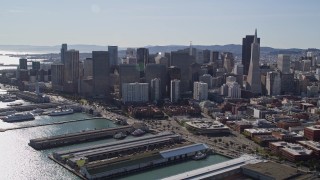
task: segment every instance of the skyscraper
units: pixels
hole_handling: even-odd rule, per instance
[[[79,51],[73,50],[69,50],[64,53],[65,62],[64,63],[64,70],[65,68],[64,75],[65,83],[70,84],[74,84],[72,85],[75,89],[77,86],[77,83],[79,79]],[[76,89],[71,90],[73,91]]]
[[[53,90],[62,91],[63,91],[64,77],[64,65],[62,64],[51,64],[51,72],[52,88]]]
[[[149,50],[146,48],[138,48],[137,51],[137,63],[139,66],[140,72],[143,72],[145,69],[146,64],[148,64],[149,58]]]
[[[210,55],[211,51],[206,49],[207,50],[203,50],[203,58],[204,62],[203,60],[204,63],[209,63],[210,61]]]
[[[178,102],[178,101],[180,98],[180,80],[174,79],[175,80],[171,80],[170,97],[171,102]]]
[[[194,64],[194,57],[189,55],[189,53],[183,52],[171,52],[171,66],[175,66],[181,69],[181,83],[180,87],[181,93],[183,93],[192,89],[190,85],[191,78],[190,71],[190,66],[193,62]]]
[[[281,72],[282,73],[286,74],[290,73],[290,55],[280,54],[278,56],[277,66],[278,68]]]
[[[67,50],[67,44],[62,44],[61,51],[60,50],[61,59],[61,63],[63,63],[64,65],[65,61],[65,53]]]
[[[118,46],[108,46],[109,60],[109,65],[112,66],[118,65]]]
[[[248,72],[251,59],[251,44],[252,44],[254,40],[254,36],[252,35],[247,35],[244,39],[243,37],[242,46],[242,63],[244,67],[244,75],[248,75]],[[260,38],[257,38],[257,41],[260,45]]]
[[[150,84],[151,90],[151,100],[153,101],[157,101],[161,99],[162,98],[161,87],[161,80],[159,78],[156,78],[152,79]]]
[[[200,101],[207,100],[208,96],[208,84],[203,82],[194,82],[193,91],[193,99],[198,100]]]
[[[122,90],[122,99],[123,103],[130,102],[145,102],[149,101],[149,92],[148,94],[149,88],[149,84],[147,83],[141,83],[135,82],[137,83],[123,83]]]
[[[219,59],[219,52],[217,51],[212,51],[210,54],[210,62],[217,62]]]
[[[136,64],[120,64],[119,67],[119,85],[120,93],[122,93],[122,87],[123,83],[132,83],[139,82],[140,79],[139,68]]]
[[[146,68],[145,69],[145,75],[146,83],[149,83],[151,86],[151,83],[152,79],[156,78],[160,79],[161,82],[166,82],[167,69],[165,65],[161,64],[147,64]],[[163,94],[165,94],[166,90],[166,85],[165,83],[161,83],[160,89],[160,93]]]
[[[27,64],[27,59],[26,58],[22,58],[20,59],[19,60],[19,69],[23,69],[27,70],[28,69]]]
[[[249,69],[247,79],[247,86],[248,84],[247,90],[248,90],[255,94],[261,94],[261,85],[260,68],[259,64],[260,56],[260,45],[258,41],[257,34],[257,30],[255,30],[255,34],[253,42],[251,45],[251,57]]]
[[[103,96],[108,95],[109,89],[109,73],[110,69],[109,62],[109,53],[106,51],[93,51],[92,53],[93,73],[93,91],[95,95],[98,95]]]
[[[38,61],[33,61],[32,64],[32,70],[36,70],[36,71],[40,70],[40,62]]]
[[[280,95],[281,91],[281,80],[280,73],[278,72],[274,72],[270,71],[272,72],[267,72],[266,81],[266,85],[267,95],[271,96]]]

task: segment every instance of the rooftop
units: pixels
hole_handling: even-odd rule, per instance
[[[269,162],[261,162],[254,164],[248,164],[241,167],[242,169],[246,169],[257,172],[266,176],[272,177],[274,179],[287,179],[292,178],[295,176],[299,175],[299,174],[295,168],[288,166],[280,164],[273,162],[267,161]]]
[[[204,129],[214,129],[229,128],[227,127],[221,123],[217,121],[190,121],[185,123],[187,124],[194,127]]]
[[[206,144],[200,143],[196,144],[194,144],[186,146],[180,147],[174,149],[164,150],[166,151],[161,151],[160,154],[163,158],[168,158],[184,154],[193,153],[191,152],[201,151],[209,149],[209,148]]]
[[[312,154],[312,150],[309,150],[305,148],[301,145],[299,144],[289,143],[282,141],[278,142],[270,143],[277,146],[283,146],[282,150],[283,150],[293,155],[310,155]]]
[[[246,129],[244,130],[252,134],[255,133],[270,133],[272,132],[268,129],[263,129],[261,128],[257,129],[251,128],[253,129]]]
[[[298,141],[298,143],[299,143],[306,146],[310,147],[318,151],[320,151],[320,143],[319,142],[311,141]]]

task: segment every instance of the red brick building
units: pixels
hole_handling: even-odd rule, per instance
[[[314,125],[316,126],[305,127],[304,132],[304,137],[309,140],[316,141],[320,141],[320,125]]]

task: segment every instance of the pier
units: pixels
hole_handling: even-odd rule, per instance
[[[65,105],[66,104],[56,103],[43,103],[39,104],[33,104],[22,106],[15,106],[4,108],[0,108],[0,112],[12,111],[16,110],[15,111],[21,112],[24,111],[29,111],[33,110],[37,108],[46,109],[51,108],[55,108],[59,106]]]
[[[95,130],[91,130],[73,133],[55,136],[47,137],[43,138],[31,139],[29,143],[30,146],[37,150],[41,150],[46,149],[68,145],[86,142],[93,141],[99,139],[108,137],[112,137],[116,134],[121,132],[124,133],[130,133],[134,130],[133,126],[121,126],[123,127],[110,128]]]
[[[23,129],[35,127],[47,126],[52,125],[64,124],[69,123],[82,121],[86,121],[96,119],[104,119],[106,118],[98,117],[94,117],[92,118],[78,119],[74,120],[64,121],[59,122],[47,123],[43,124],[29,125],[17,127],[2,129],[0,129],[0,132],[3,132],[11,130]]]

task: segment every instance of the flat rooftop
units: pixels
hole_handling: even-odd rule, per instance
[[[204,179],[208,178],[213,177],[222,173],[231,171],[239,168],[244,165],[248,163],[256,163],[261,161],[256,158],[256,157],[248,155],[242,155],[241,157],[224,162],[205,167],[197,169],[187,172],[172,176],[162,179],[165,180],[170,180],[185,179],[183,180],[192,179]]]
[[[310,147],[318,151],[320,151],[320,143],[319,142],[311,141],[298,141],[298,143],[299,143],[306,146]]]
[[[292,178],[299,175],[296,168],[280,164],[273,162],[269,161],[267,162],[261,162],[254,164],[248,164],[241,167],[243,169],[247,169],[264,175],[267,176],[271,177],[275,179],[287,179]]]

